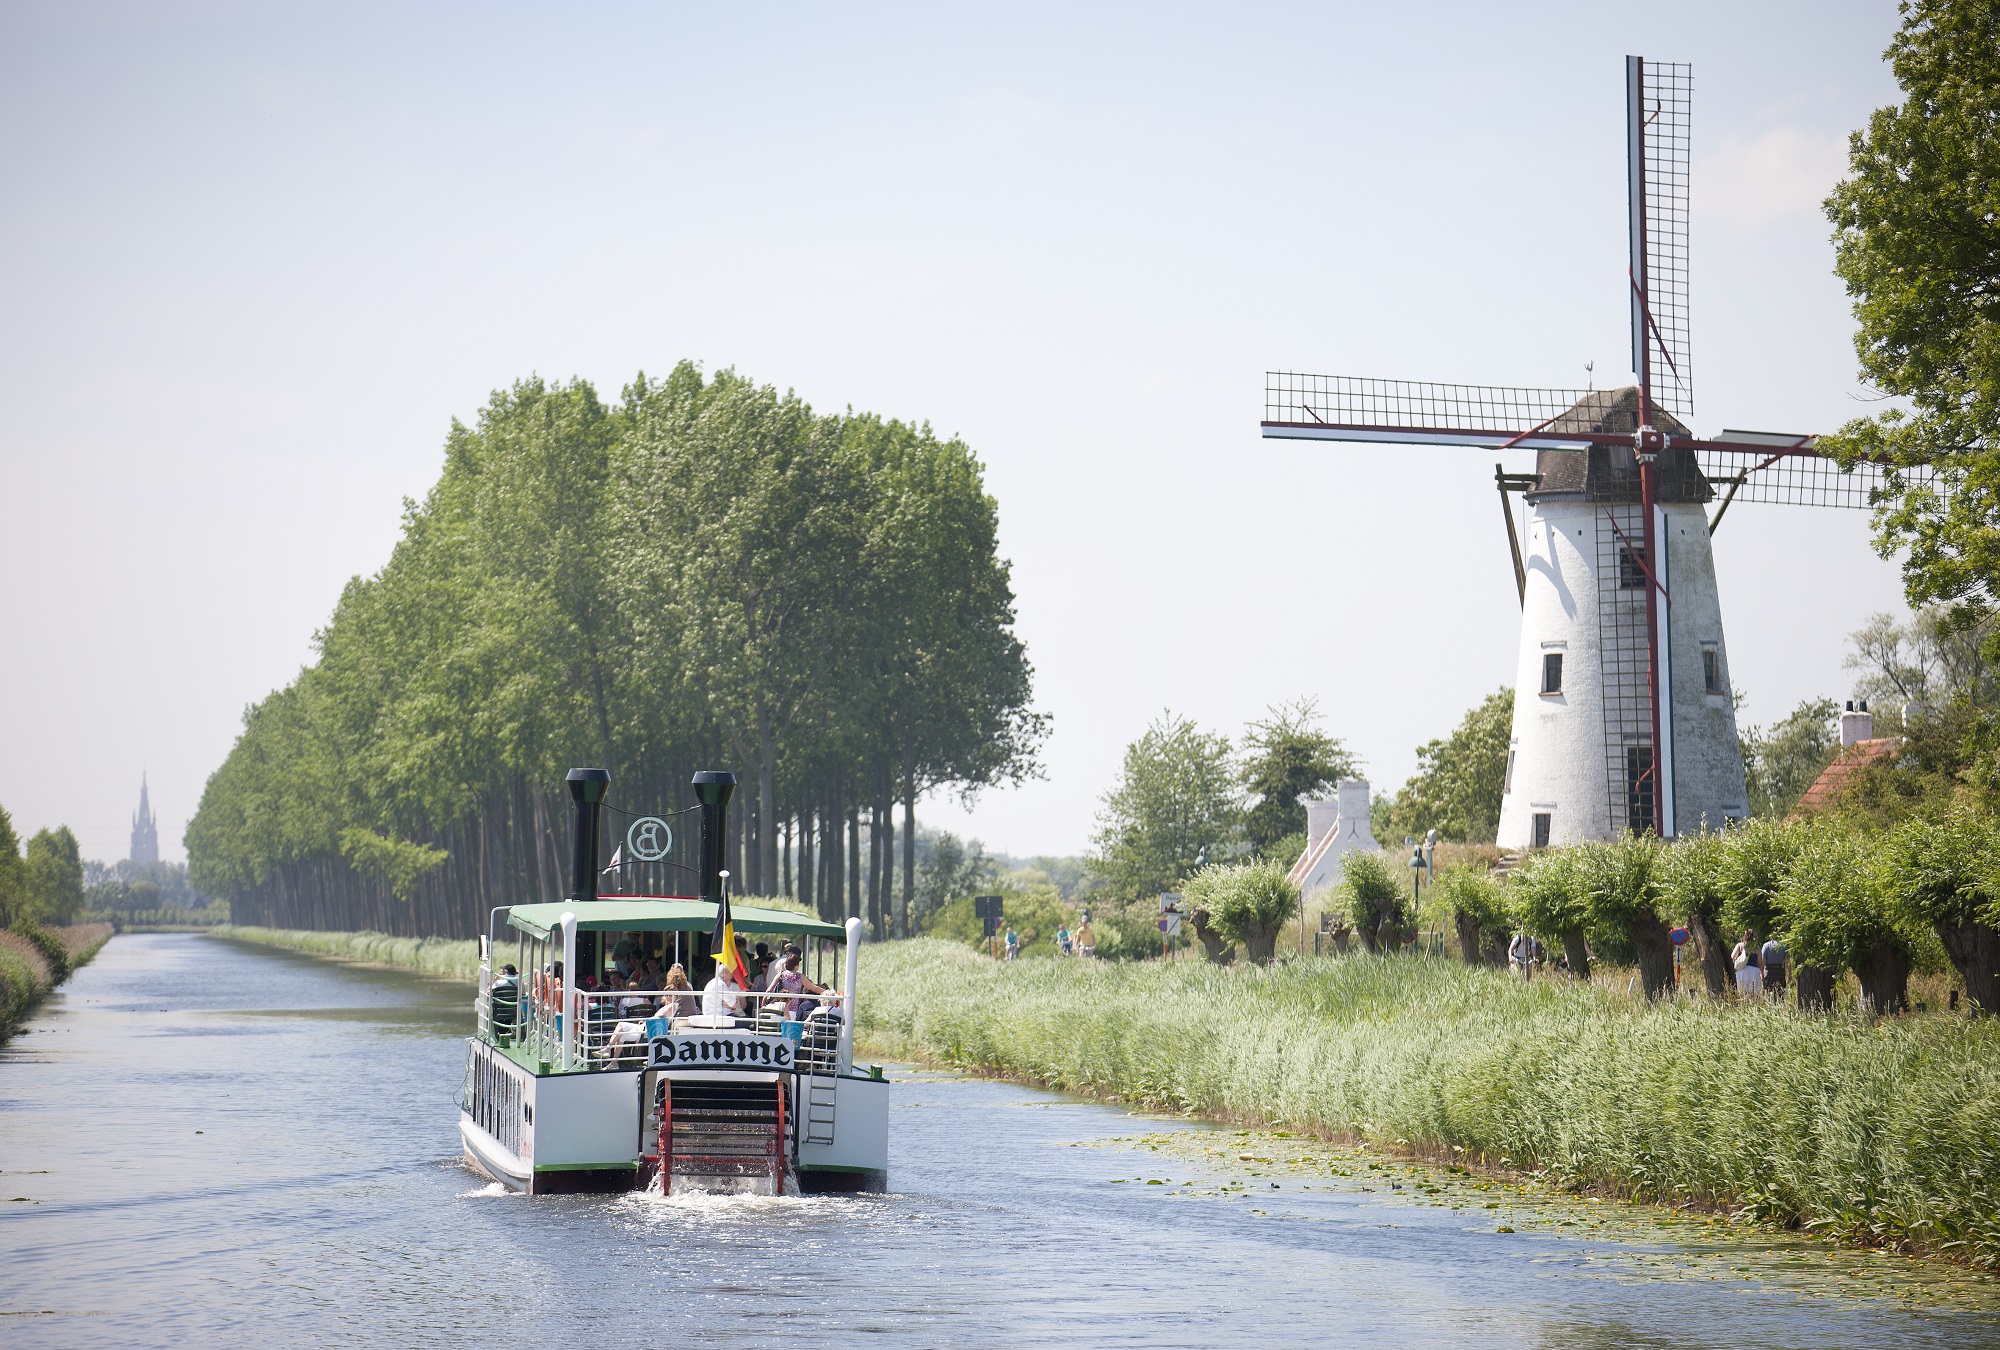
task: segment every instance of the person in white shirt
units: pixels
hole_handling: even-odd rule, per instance
[[[708,1017],[736,1017],[741,1006],[742,998],[735,981],[726,967],[718,963],[715,974],[703,990],[703,1014]]]

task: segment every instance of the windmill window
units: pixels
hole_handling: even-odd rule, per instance
[[[1545,695],[1558,694],[1562,692],[1563,654],[1559,652],[1544,653],[1543,659],[1542,680],[1540,692]]]
[[[1532,847],[1539,849],[1549,847],[1551,837],[1552,813],[1539,812],[1532,815]]]
[[[1619,589],[1643,589],[1645,584],[1645,575],[1641,560],[1633,549],[1628,546],[1620,549]]]
[[[1725,692],[1723,686],[1719,654],[1714,648],[1706,648],[1701,652],[1706,694],[1719,694]]]

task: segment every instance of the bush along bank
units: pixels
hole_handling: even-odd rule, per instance
[[[100,923],[49,928],[23,921],[10,930],[0,931],[0,1041],[11,1035],[23,1015],[48,991],[65,981],[75,970],[88,962],[112,934],[112,925]]]
[[[923,939],[863,948],[861,1031],[879,1050],[1189,1113],[1313,1131],[1539,1172],[1554,1184],[1661,1202],[1718,1206],[1851,1242],[1918,1250],[2000,1269],[2000,1020],[1941,1014],[1881,1020],[1841,1014],[1806,1016],[1773,1004],[1720,1005],[1697,1000],[1631,1001],[1590,985],[1550,979],[1523,985],[1500,972],[1451,962],[1354,956],[1260,968],[1241,964],[990,961],[953,944]]]
[[[479,964],[477,940],[398,937],[370,931],[351,932],[279,929],[242,925],[223,925],[210,930],[214,936],[323,958],[395,967],[443,977],[468,980],[477,979]]]

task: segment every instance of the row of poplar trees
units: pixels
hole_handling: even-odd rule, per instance
[[[492,907],[560,898],[570,849],[565,771],[586,763],[612,772],[605,857],[616,857],[632,814],[665,814],[681,837],[667,860],[607,877],[607,888],[692,893],[693,830],[688,779],[699,768],[738,772],[729,854],[737,892],[796,895],[830,919],[860,913],[878,936],[900,930],[911,896],[915,800],[933,789],[967,790],[1031,775],[1046,719],[1030,710],[1032,668],[1014,631],[1009,567],[996,553],[997,512],[971,450],[928,429],[864,414],[820,415],[791,393],[684,362],[662,381],[639,375],[611,407],[586,383],[522,382],[493,396],[473,428],[453,423],[442,476],[423,503],[407,503],[403,537],[379,574],[350,582],[300,677],[247,711],[242,736],[209,782],[187,835],[192,880],[206,892],[230,897],[236,922],[458,937],[485,930]]]

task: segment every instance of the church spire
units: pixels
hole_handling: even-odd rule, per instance
[[[129,856],[133,862],[156,863],[159,859],[157,828],[156,821],[150,807],[146,775],[142,771],[142,784],[138,810],[133,819]]]

